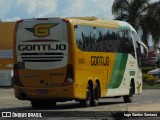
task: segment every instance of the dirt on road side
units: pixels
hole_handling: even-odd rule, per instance
[[[117,101],[120,102],[119,104],[114,104],[116,103],[116,99],[113,99],[114,103],[113,101],[113,104],[108,104],[113,100],[109,101],[108,100],[109,99],[101,100],[100,100],[101,102],[99,106],[95,107],[84,108],[80,108],[78,107],[78,103],[75,104],[75,102],[73,103],[72,101],[65,104],[63,103],[59,103],[57,108],[59,108],[59,110],[64,110],[68,111],[68,110],[72,111],[73,110],[81,111],[160,111],[160,97],[159,99],[160,94],[159,90],[144,90],[141,96],[135,96],[136,101],[132,103],[128,103],[126,104],[122,102],[122,104],[121,102],[122,100]],[[27,108],[32,109],[30,101],[26,101],[18,100],[14,95],[14,89],[12,88],[0,88],[0,109],[8,108],[12,108],[16,110],[18,107],[23,108]],[[64,109],[67,106],[71,106],[70,109]],[[77,106],[73,109],[72,110],[73,105]],[[106,100],[107,101],[109,102],[107,104]],[[57,111],[57,109],[52,109],[55,110]],[[103,105],[101,104],[106,103]],[[63,107],[64,104],[64,108]]]
[[[115,109],[113,105],[112,110],[109,111],[132,111],[130,112],[134,111],[138,111],[145,112],[143,111],[150,112],[160,112],[160,104],[158,103],[147,103],[149,104],[145,103],[144,104],[142,103],[143,104],[139,103],[133,105],[132,102],[130,105],[124,106],[118,106],[117,110],[116,107]]]
[[[0,88],[0,109],[6,108],[19,107],[23,107],[21,106],[25,107],[29,106],[28,107],[30,106],[30,102],[29,101],[25,101],[19,100],[16,98],[15,99],[14,93],[14,89],[13,88],[4,87]]]
[[[151,103],[149,104],[145,104],[132,106],[128,108],[128,111],[160,111],[160,103]]]

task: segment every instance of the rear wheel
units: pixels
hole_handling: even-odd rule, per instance
[[[131,103],[133,99],[134,89],[133,85],[134,86],[131,81],[130,86],[129,95],[123,96],[124,102],[127,103]]]
[[[99,86],[96,82],[96,86],[92,93],[91,102],[91,106],[97,106],[98,105],[99,97]]]
[[[86,91],[86,99],[81,100],[79,101],[81,106],[84,107],[89,107],[90,106],[91,98],[91,86],[89,84]]]
[[[54,108],[56,105],[56,101],[52,100],[31,100],[31,103],[32,107],[37,109],[42,108]]]

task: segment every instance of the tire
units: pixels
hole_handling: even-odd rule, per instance
[[[89,107],[91,103],[91,86],[89,84],[86,91],[86,99],[83,99],[79,101],[81,107]]]
[[[33,108],[37,109],[44,108],[54,108],[56,105],[56,101],[52,100],[31,100],[32,109]]]
[[[123,96],[124,102],[127,103],[131,103],[133,99],[133,97],[134,91],[133,93],[134,90],[132,82],[131,81],[130,86],[129,95]]]
[[[100,89],[99,91],[99,86],[96,82],[96,86],[92,93],[91,102],[91,106],[98,106],[99,97],[99,93]]]
[[[11,87],[14,87],[14,77],[12,75],[11,80]]]

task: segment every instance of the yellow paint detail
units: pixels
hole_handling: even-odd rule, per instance
[[[79,87],[78,90],[76,85],[76,89],[79,95],[86,94],[84,87],[85,89],[87,85],[89,80],[92,80],[94,84],[96,80],[99,80],[101,85],[101,95],[102,97],[106,95],[107,91],[107,87],[110,80],[114,64],[116,53],[106,53],[94,52],[77,52],[76,55],[76,60],[75,67],[76,71],[75,72],[76,74],[75,79]],[[108,57],[109,59],[109,63],[110,64],[106,65],[102,63],[101,65],[101,62],[106,62],[105,61],[102,60],[99,65],[99,62],[98,64],[96,63],[97,59],[92,59],[93,56],[95,56],[99,57],[104,58]],[[95,64],[92,64],[92,62],[94,63],[95,61]],[[82,97],[85,98],[85,96]]]
[[[0,70],[9,69],[13,69],[13,59],[0,59]]]
[[[26,85],[24,86],[37,87],[47,87],[45,88],[52,87],[61,87],[65,79],[66,75],[66,69],[68,68],[64,67],[63,68],[48,70],[43,71],[41,70],[37,70],[21,69],[20,68],[19,73],[22,84]]]
[[[1,22],[0,25],[0,50],[13,49],[13,32],[14,34],[13,30],[14,32],[15,22]]]
[[[49,35],[49,29],[58,24],[37,24],[39,25],[35,25],[34,28],[34,35],[38,37],[45,37]]]
[[[138,83],[138,80],[137,82],[138,88],[137,86],[138,93],[140,93],[141,87],[141,83]]]

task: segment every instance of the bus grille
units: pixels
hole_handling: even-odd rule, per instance
[[[22,52],[21,57],[24,62],[57,62],[62,61],[64,54],[62,53],[23,53]]]

